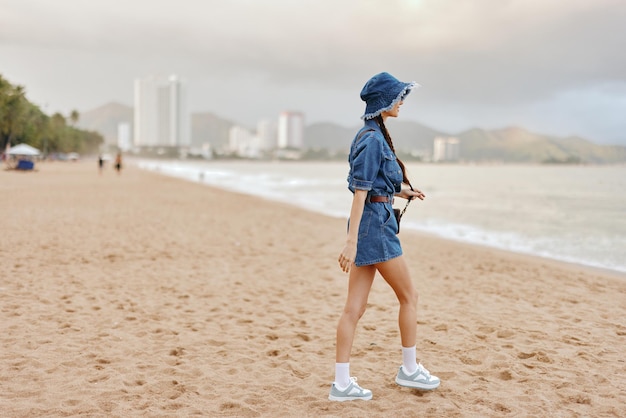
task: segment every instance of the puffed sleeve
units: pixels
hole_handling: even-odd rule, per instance
[[[374,182],[379,172],[382,160],[382,143],[373,132],[363,136],[356,145],[352,162],[352,169],[351,182],[350,186],[355,189],[366,190],[371,190]]]

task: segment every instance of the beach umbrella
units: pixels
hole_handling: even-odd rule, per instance
[[[8,155],[25,156],[36,156],[40,155],[40,151],[37,149],[33,147],[26,144],[20,144],[10,148]]]

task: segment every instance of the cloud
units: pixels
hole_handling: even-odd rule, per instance
[[[355,92],[375,72],[386,70],[404,80],[415,80],[424,86],[419,99],[434,106],[481,107],[483,114],[491,108],[531,106],[552,102],[565,95],[575,96],[577,91],[591,91],[605,85],[626,83],[626,27],[626,2],[619,0],[486,0],[464,1],[442,0],[219,0],[91,0],[87,2],[80,0],[4,0],[0,5],[0,65],[4,48],[20,49],[33,56],[43,52],[53,61],[53,51],[61,51],[64,58],[92,73],[97,66],[115,79],[140,76],[150,72],[176,72],[200,85],[223,86],[230,92],[239,84],[260,93],[265,88],[284,98],[298,92],[315,103],[324,101],[314,91],[329,91],[335,100]],[[79,70],[74,70],[76,83],[87,78]],[[225,97],[226,92],[213,91],[216,96]]]

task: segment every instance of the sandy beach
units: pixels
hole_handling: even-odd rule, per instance
[[[443,383],[438,390],[426,393],[399,387],[393,382],[401,359],[395,295],[378,276],[355,340],[351,369],[362,385],[373,391],[373,401],[336,403],[326,400],[334,372],[335,327],[344,302],[347,280],[336,261],[345,237],[345,221],[259,198],[232,193],[139,170],[130,163],[120,176],[109,167],[99,176],[95,160],[75,163],[39,163],[37,172],[0,171],[1,266],[0,271],[0,417],[73,416],[108,417],[148,416],[325,417],[617,417],[626,415],[626,279],[625,275],[448,241],[408,231],[401,233],[404,251],[421,298],[418,307],[418,358]]]

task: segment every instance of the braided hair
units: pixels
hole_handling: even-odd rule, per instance
[[[410,182],[407,176],[405,166],[403,162],[397,157],[393,143],[389,133],[384,123],[382,115],[379,115],[374,118],[380,128],[387,143],[392,151],[396,157],[398,163],[402,171],[403,177],[403,183],[404,183],[412,187]]]

